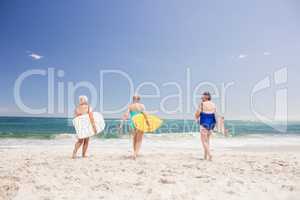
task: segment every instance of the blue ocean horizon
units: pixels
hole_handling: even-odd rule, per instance
[[[75,135],[75,131],[72,122],[72,118],[50,117],[8,117],[0,116],[0,139],[11,138],[25,138],[48,139],[55,139],[58,135],[66,134]],[[279,131],[276,127],[272,127],[261,122],[249,120],[225,120],[225,127],[229,130],[229,135],[233,137],[257,135],[285,135],[289,134],[294,135],[300,135],[300,121],[291,121],[287,123],[286,131]],[[181,119],[165,119],[162,127],[157,130],[154,134],[182,134],[199,132],[199,125],[193,120]],[[118,138],[129,134],[130,130],[128,121],[123,121],[119,119],[111,118],[105,120],[106,126],[104,132],[96,137],[103,138]]]

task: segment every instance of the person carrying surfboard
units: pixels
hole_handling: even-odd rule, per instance
[[[87,114],[89,115],[89,118],[93,128],[94,133],[96,133],[97,132],[95,123],[92,111],[92,109],[89,105],[88,102],[88,98],[85,96],[79,96],[79,105],[76,107],[74,116],[76,117]],[[72,156],[73,159],[76,158],[77,152],[79,148],[80,148],[82,144],[82,157],[86,157],[86,153],[88,148],[89,142],[89,137],[85,137],[87,138],[79,138],[75,144]]]
[[[139,97],[141,96],[134,95],[132,99],[132,103],[129,105],[127,110],[123,117],[123,120],[130,120],[129,123],[131,129],[133,133],[133,159],[136,159],[140,150],[143,138],[144,132],[136,128],[134,123],[132,119],[135,116],[142,113],[145,117],[146,118],[147,116],[145,113],[145,108],[144,104],[140,103],[141,98]],[[148,120],[146,119],[146,123],[149,124]]]
[[[195,118],[198,123],[200,124],[200,128],[201,140],[204,151],[204,159],[207,160],[207,159],[211,161],[212,160],[212,156],[210,150],[210,139],[212,132],[213,128],[214,129],[217,122],[216,117],[216,108],[215,104],[211,101],[211,96],[209,92],[204,92],[202,95],[202,100],[195,114]]]

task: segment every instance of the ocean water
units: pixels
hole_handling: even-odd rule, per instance
[[[26,138],[49,139],[53,139],[58,136],[67,134],[74,135],[75,131],[72,124],[72,119],[64,118],[53,118],[31,117],[0,117],[0,138]],[[225,122],[225,127],[229,130],[229,134],[233,137],[249,136],[254,135],[288,135],[293,134],[300,135],[300,122],[289,122],[285,131],[283,127],[279,126],[272,127],[260,122],[248,121],[230,120]],[[162,127],[155,132],[155,134],[182,134],[199,132],[199,125],[193,120],[185,120],[165,119]],[[129,126],[127,121],[122,122],[121,120],[115,119],[106,119],[106,128],[103,134],[96,136],[102,138],[117,138],[127,134],[130,132]]]

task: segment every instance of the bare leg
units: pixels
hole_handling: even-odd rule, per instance
[[[211,161],[212,160],[212,156],[210,152],[209,139],[211,134],[209,130],[208,132],[208,130],[203,128],[201,131],[201,139],[204,150],[204,159],[207,159]]]
[[[202,129],[200,135],[201,133],[201,140],[204,152],[204,158],[206,161],[207,157],[207,149],[206,140],[206,136],[207,134],[205,129]]]
[[[89,142],[89,138],[85,138],[83,144],[82,153],[82,157],[86,157],[86,153],[88,148]]]
[[[135,156],[137,157],[140,150],[143,138],[143,134],[144,136],[143,132],[138,132],[137,135],[137,139],[135,152]]]
[[[83,143],[83,139],[78,139],[78,140],[75,144],[72,156],[73,159],[77,158],[76,157],[77,152],[79,148],[80,148]]]
[[[208,131],[207,138],[208,152],[208,160],[211,161],[212,160],[212,156],[210,152],[210,143],[211,131]]]
[[[137,136],[137,134],[136,129],[135,131],[134,129],[133,142],[133,159],[137,158],[136,157],[135,153],[136,151]]]

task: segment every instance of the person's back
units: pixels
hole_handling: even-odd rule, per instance
[[[145,110],[145,106],[143,104],[139,103],[131,103],[133,104],[129,105],[129,111],[132,112],[143,112]]]
[[[202,95],[202,102],[200,103],[198,108],[195,114],[195,117],[200,126],[201,139],[204,150],[204,157],[205,161],[206,159],[211,160],[212,156],[210,152],[210,148],[209,144],[210,136],[216,124],[216,108],[215,104],[211,101],[211,96],[209,92],[204,92]]]
[[[201,111],[205,113],[214,113],[216,112],[216,108],[215,104],[211,101],[205,101],[201,102],[202,106]]]
[[[126,113],[124,114],[123,119],[125,120],[129,118],[130,119],[129,124],[130,127],[133,133],[133,158],[135,159],[137,156],[139,152],[142,142],[144,132],[137,130],[133,121],[133,117],[143,112],[145,112],[145,108],[144,104],[140,103],[140,97],[136,95],[134,96],[133,97],[132,102],[128,107],[128,109]]]
[[[88,104],[81,104],[77,106],[76,111],[76,116],[81,115],[88,114],[90,112],[90,108]]]
[[[76,107],[75,112],[75,117],[79,117],[77,116],[88,114],[93,127],[95,133],[96,133],[96,129],[95,122],[93,116],[92,111],[88,103],[88,98],[85,96],[80,96],[79,99],[79,105]],[[72,156],[72,158],[76,158],[76,155],[78,150],[83,143],[82,152],[82,157],[86,157],[86,152],[88,148],[89,138],[89,137],[86,138],[84,138],[78,139],[76,143],[75,144]]]

